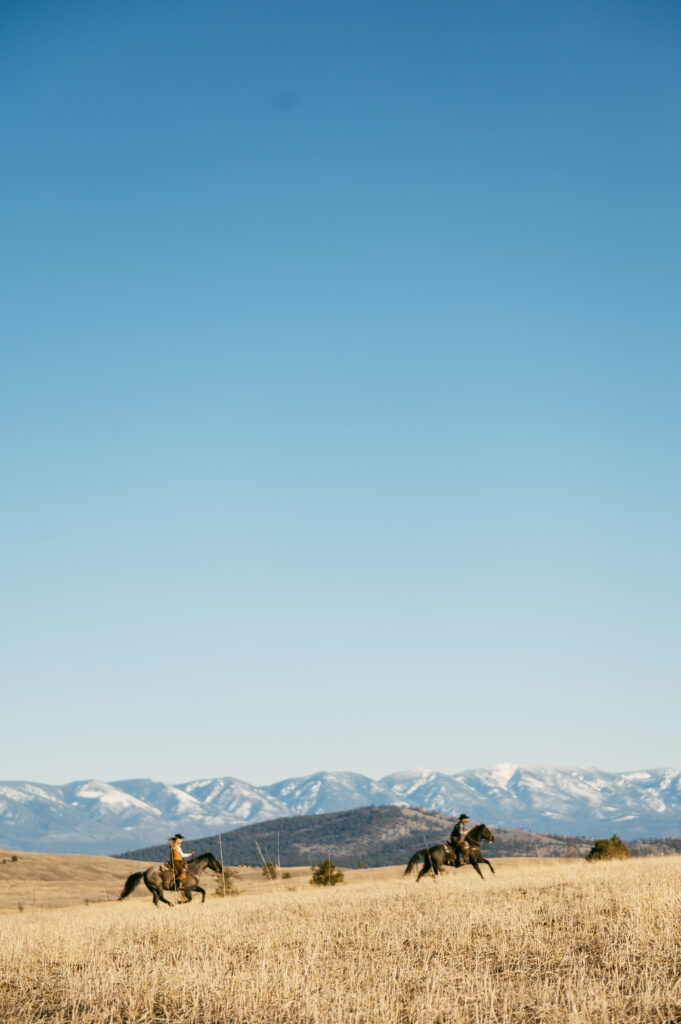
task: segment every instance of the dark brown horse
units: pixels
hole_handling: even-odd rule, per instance
[[[185,898],[186,903],[192,900],[191,892],[200,892],[204,903],[207,894],[200,884],[199,879],[205,869],[209,869],[221,875],[222,871],[220,864],[212,853],[204,853],[186,862],[186,877],[183,883],[182,889],[177,890],[173,869],[169,865],[163,864],[153,865],[144,871],[131,874],[128,878],[118,900],[124,900],[142,880],[152,894],[154,904],[161,902],[170,906],[174,905],[163,896],[163,891],[169,891],[178,890]]]
[[[437,876],[443,866],[456,866],[456,849],[449,842],[441,845],[426,847],[413,854],[406,867],[405,874],[409,874],[418,862],[423,860],[423,865],[417,878],[417,882],[427,873],[432,870]],[[462,863],[470,863],[482,879],[483,877],[479,864],[486,864],[494,874],[493,865],[482,855],[480,848],[481,841],[494,842],[494,836],[485,824],[480,824],[472,828],[460,844]]]

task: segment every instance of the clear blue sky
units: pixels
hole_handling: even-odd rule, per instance
[[[380,774],[423,763],[447,771],[505,760],[622,768],[679,764],[681,572],[679,269],[681,150],[681,10],[676,2],[362,2],[26,3],[4,4],[0,18],[3,346],[0,380],[2,673],[6,693],[0,777],[52,781],[151,775],[177,781],[219,773],[263,783],[324,768]]]

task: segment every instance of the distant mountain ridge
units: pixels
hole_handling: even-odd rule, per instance
[[[107,782],[87,780],[56,786],[30,782],[0,782],[0,846],[13,849],[82,853],[115,853],[164,841],[167,835],[178,830],[190,835],[214,834],[269,819],[343,811],[366,806],[398,805],[421,808],[449,816],[463,811],[498,828],[515,828],[568,835],[608,835],[616,832],[626,839],[680,835],[681,829],[681,770],[666,768],[616,773],[581,768],[527,767],[504,763],[488,768],[467,770],[451,774],[421,768],[397,772],[376,780],[351,772],[320,772],[259,787],[232,777],[202,779],[175,784],[147,778]]]

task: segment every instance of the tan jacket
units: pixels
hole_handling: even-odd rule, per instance
[[[181,848],[181,840],[177,839],[171,839],[170,844],[171,858],[174,864],[183,867],[185,855]]]

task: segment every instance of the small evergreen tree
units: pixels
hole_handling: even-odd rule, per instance
[[[275,864],[271,862],[265,862],[261,870],[263,875],[270,880],[275,880],[278,876],[278,872],[277,868]]]
[[[337,870],[330,857],[311,870],[314,871],[310,880],[310,884],[321,886],[326,886],[335,885],[343,882],[344,878],[343,872]]]
[[[630,858],[631,854],[629,847],[615,834],[609,839],[598,839],[594,844],[586,858],[589,861],[618,859],[616,860],[622,860]]]

